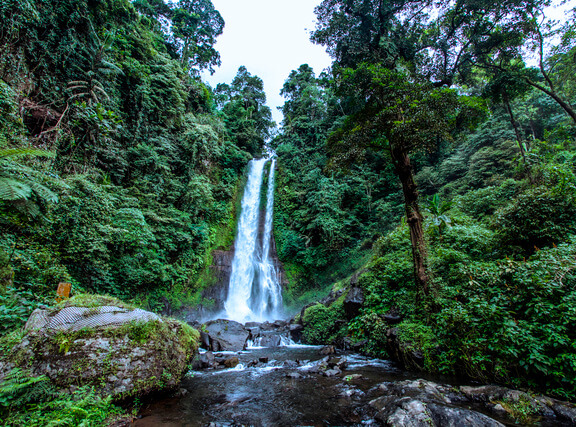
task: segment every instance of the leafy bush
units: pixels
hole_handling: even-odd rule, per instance
[[[39,307],[39,303],[36,296],[30,291],[21,290],[13,288],[8,288],[5,294],[0,295],[0,337],[18,328],[22,327],[29,317],[33,310]]]
[[[337,301],[329,307],[319,303],[310,307],[305,310],[302,321],[305,328],[303,334],[304,341],[311,344],[318,344],[333,343],[341,332],[341,328],[344,326],[342,320],[344,313],[342,302]]]
[[[533,253],[536,249],[564,242],[575,229],[576,221],[576,203],[575,192],[569,188],[565,191],[558,191],[554,188],[542,187],[538,187],[528,190],[519,195],[509,204],[496,212],[494,220],[495,226],[503,242],[511,246],[520,246],[526,254]]]
[[[79,388],[72,393],[67,392],[57,392],[46,376],[34,377],[28,372],[14,368],[0,384],[0,414],[4,420],[6,426],[20,426],[24,425],[37,426],[75,426],[98,427],[123,413],[121,409],[113,405],[110,397],[104,398],[98,397],[92,389],[85,387]]]

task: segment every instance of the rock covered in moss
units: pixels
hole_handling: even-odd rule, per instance
[[[30,318],[21,341],[5,352],[0,363],[0,375],[13,367],[29,368],[35,375],[46,375],[59,387],[73,389],[78,386],[89,385],[94,386],[99,394],[117,399],[144,395],[154,391],[177,387],[197,349],[199,334],[194,328],[173,319],[162,318],[152,313],[137,309],[113,298],[81,295],[66,301],[52,310],[36,310]]]

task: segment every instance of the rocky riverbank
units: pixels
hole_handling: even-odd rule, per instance
[[[353,353],[335,350],[332,346],[295,346],[291,347],[252,348],[244,351],[202,352],[195,362],[193,374],[184,379],[179,397],[158,401],[144,408],[136,425],[145,426],[166,424],[200,426],[212,425],[217,426],[244,425],[264,426],[279,425],[316,425],[455,426],[488,426],[517,425],[567,426],[576,424],[576,408],[568,403],[503,387],[488,385],[461,384],[454,378],[422,376],[405,371],[388,361],[370,358]]]

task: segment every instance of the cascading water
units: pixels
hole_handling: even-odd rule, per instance
[[[277,311],[281,304],[281,290],[278,281],[276,268],[270,256],[272,236],[273,213],[274,197],[274,183],[275,159],[272,159],[270,167],[267,192],[267,201],[264,233],[262,236],[262,250],[259,255],[260,260],[256,260],[257,264],[258,281],[257,286],[252,287],[251,301],[254,301],[253,310],[259,318],[269,319],[278,314]]]
[[[277,316],[282,303],[280,286],[278,282],[276,268],[270,256],[272,233],[272,225],[274,194],[274,172],[275,160],[271,162],[268,185],[266,211],[264,219],[264,231],[260,233],[261,228],[260,207],[260,197],[266,159],[251,160],[248,178],[242,201],[241,211],[235,245],[235,250],[227,298],[225,302],[225,317],[239,322],[272,320]]]

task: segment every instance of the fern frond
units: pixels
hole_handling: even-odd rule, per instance
[[[18,368],[13,368],[6,376],[0,384],[0,405],[6,407],[20,407],[32,402],[46,399],[55,395],[56,391],[55,387],[51,384],[50,380],[45,376],[33,377],[29,371]]]
[[[48,202],[54,202],[54,203],[58,201],[58,196],[47,187],[37,182],[31,181],[26,182],[31,188],[34,193],[41,199]]]
[[[0,150],[0,160],[7,158],[12,159],[29,156],[34,157],[54,157],[55,155],[54,153],[49,151],[30,148],[5,148]]]
[[[0,176],[0,200],[9,201],[21,200],[25,200],[29,199],[32,193],[32,188],[27,184],[21,181],[6,177]]]

